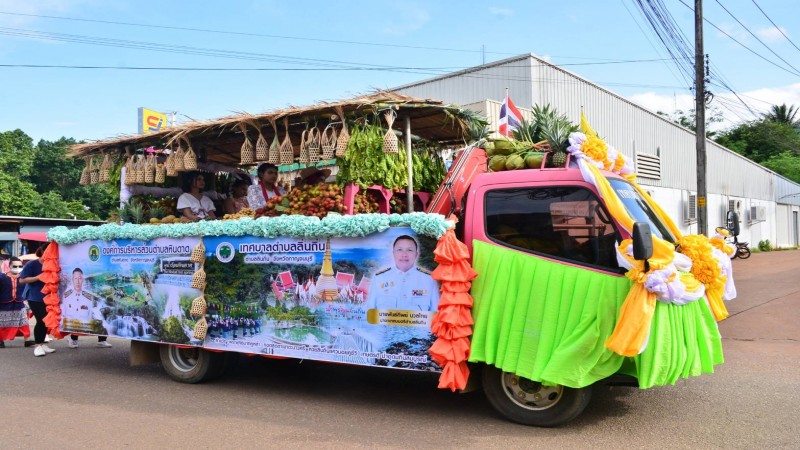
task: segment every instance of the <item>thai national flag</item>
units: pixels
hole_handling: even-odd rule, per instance
[[[499,128],[499,133],[504,136],[509,136],[513,130],[520,126],[522,117],[522,115],[507,94],[501,106]]]

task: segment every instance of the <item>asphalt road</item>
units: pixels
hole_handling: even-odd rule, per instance
[[[458,394],[437,390],[435,377],[397,371],[244,356],[237,367],[224,378],[207,384],[187,385],[170,381],[158,364],[129,368],[127,340],[110,339],[114,349],[94,348],[94,338],[81,338],[81,349],[69,349],[64,341],[54,343],[55,353],[38,359],[18,340],[0,350],[0,449],[79,448],[444,448],[709,448],[800,448],[797,420],[800,412],[800,250],[755,254],[747,261],[734,260],[739,299],[727,304],[732,316],[720,324],[727,361],[713,374],[681,381],[672,386],[643,390],[619,387],[598,389],[585,413],[569,425],[554,429],[531,428],[507,422],[493,411],[480,392]]]

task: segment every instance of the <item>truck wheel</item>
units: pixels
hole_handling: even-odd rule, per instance
[[[161,345],[160,352],[160,357],[163,368],[172,379],[179,382],[192,384],[201,382],[215,377],[221,374],[225,367],[225,353],[212,352],[198,348],[182,348],[171,345]]]
[[[509,420],[526,425],[544,427],[555,427],[568,422],[577,417],[586,407],[591,397],[591,387],[577,389],[560,386],[545,386],[540,383],[523,378],[490,365],[485,365],[483,370],[482,379],[485,395],[494,408]]]

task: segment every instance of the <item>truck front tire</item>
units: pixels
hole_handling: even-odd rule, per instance
[[[224,353],[212,352],[199,348],[184,348],[172,345],[160,345],[160,357],[163,368],[171,378],[178,382],[194,384],[211,379],[221,374],[224,370],[226,366],[226,358]]]
[[[494,408],[507,419],[524,425],[544,427],[555,427],[568,422],[580,415],[588,404],[591,397],[591,386],[577,389],[561,386],[545,386],[540,383],[523,378],[490,365],[485,365],[482,376],[482,381],[485,395]]]

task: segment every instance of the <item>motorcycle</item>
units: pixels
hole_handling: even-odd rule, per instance
[[[742,259],[746,259],[750,257],[751,253],[748,242],[739,242],[737,236],[732,234],[732,230],[726,227],[718,227],[717,232],[725,237],[726,242],[734,247],[735,251],[730,257],[733,259],[738,258]],[[728,233],[720,233],[723,229]]]

